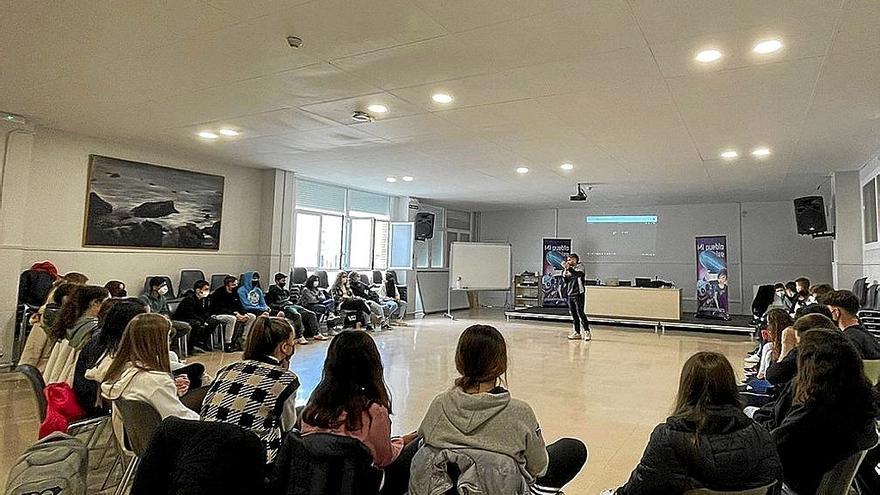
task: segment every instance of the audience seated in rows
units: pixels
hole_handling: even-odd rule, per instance
[[[98,314],[103,303],[108,297],[107,290],[100,286],[84,285],[75,287],[68,297],[67,301],[62,304],[60,312],[49,333],[52,340],[56,342],[52,350],[44,372],[45,383],[65,383],[72,385],[74,372],[77,359],[83,347],[91,338],[94,330],[98,323]]]
[[[226,276],[223,281],[223,285],[212,292],[210,296],[210,314],[224,326],[224,350],[229,353],[240,349],[241,336],[235,336],[237,323],[243,323],[242,335],[247,335],[256,319],[256,315],[246,312],[239,299],[238,282],[234,276]]]
[[[798,353],[797,346],[800,339],[806,331],[817,328],[836,329],[834,322],[827,316],[818,312],[805,314],[798,318],[790,328],[785,330],[782,337],[782,348],[779,356],[767,370],[766,378],[774,387],[777,392],[786,386],[797,375],[797,359]],[[814,307],[828,310],[824,306],[816,305],[811,305],[801,309]]]
[[[363,301],[370,310],[372,325],[385,329],[390,328],[388,321],[390,314],[390,309],[389,305],[382,304],[382,302],[376,293],[372,291],[371,287],[363,282],[357,272],[353,271],[348,274],[347,280],[349,289],[353,295]]]
[[[814,304],[818,303],[821,298],[826,294],[834,290],[832,286],[828,284],[817,284],[810,287],[809,291],[808,304]]]
[[[820,302],[829,307],[832,314],[832,318],[846,337],[855,347],[862,359],[876,360],[880,358],[880,342],[866,330],[860,323],[857,316],[860,306],[858,299],[850,290],[837,290],[826,293]]]
[[[169,290],[166,280],[162,277],[152,277],[149,282],[149,290],[141,296],[141,300],[150,307],[151,313],[156,313],[171,318],[171,313],[166,296]],[[174,346],[178,339],[189,334],[191,330],[190,326],[185,322],[171,319],[173,331],[171,339]],[[190,352],[190,349],[185,350]]]
[[[279,272],[274,275],[275,284],[270,287],[266,297],[266,302],[273,311],[281,312],[294,323],[294,327],[296,331],[297,343],[304,345],[308,343],[308,338],[322,341],[328,339],[320,330],[317,313],[297,303],[297,301],[291,298],[291,292],[287,287],[288,275]]]
[[[242,360],[222,368],[208,390],[201,407],[201,419],[208,421],[217,421],[234,424],[254,432],[262,441],[266,449],[266,463],[272,463],[281,445],[283,433],[293,428],[296,422],[295,396],[299,385],[299,379],[289,368],[296,344],[293,330],[289,322],[283,317],[259,316],[245,342]]]

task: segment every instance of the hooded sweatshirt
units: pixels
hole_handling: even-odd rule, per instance
[[[475,448],[508,455],[518,463],[524,476],[530,482],[546,473],[548,463],[548,455],[539,424],[530,406],[523,401],[511,398],[509,392],[499,387],[487,393],[469,394],[456,386],[434,398],[419,428],[419,433],[428,445],[440,449],[463,448]]]
[[[254,286],[253,280],[256,272],[246,272],[242,277],[241,284],[237,290],[240,302],[245,312],[259,314],[270,310],[266,302],[262,289]]]

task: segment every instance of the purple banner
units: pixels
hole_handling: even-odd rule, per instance
[[[697,316],[725,319],[729,319],[729,302],[728,298],[729,286],[726,246],[726,236],[702,236],[696,238],[697,278]]]
[[[563,264],[568,256],[571,252],[571,239],[552,239],[546,238],[542,240],[543,263],[542,280],[543,302],[543,307],[564,307],[568,305],[566,286],[562,274]]]

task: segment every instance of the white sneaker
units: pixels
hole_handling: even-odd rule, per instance
[[[581,334],[578,332],[573,331],[567,336],[568,340],[580,340],[581,338]]]
[[[304,336],[299,338],[296,341],[297,344],[302,345],[306,345],[309,343],[307,339]]]
[[[756,354],[744,358],[744,363],[757,364],[760,360],[760,356]]]
[[[587,330],[582,332],[582,340],[586,342],[592,340],[591,331],[589,330]]]

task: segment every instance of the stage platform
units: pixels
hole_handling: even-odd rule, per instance
[[[750,334],[754,332],[750,316],[732,315],[731,321],[697,318],[691,313],[684,313],[679,320],[640,319],[621,317],[613,317],[588,314],[589,321],[606,325],[644,327],[653,328],[656,333],[664,333],[667,329],[674,330],[691,330],[711,332],[724,332]],[[571,322],[572,319],[567,308],[555,308],[531,307],[523,309],[505,311],[505,315],[508,319],[515,318],[536,320],[559,321]]]

